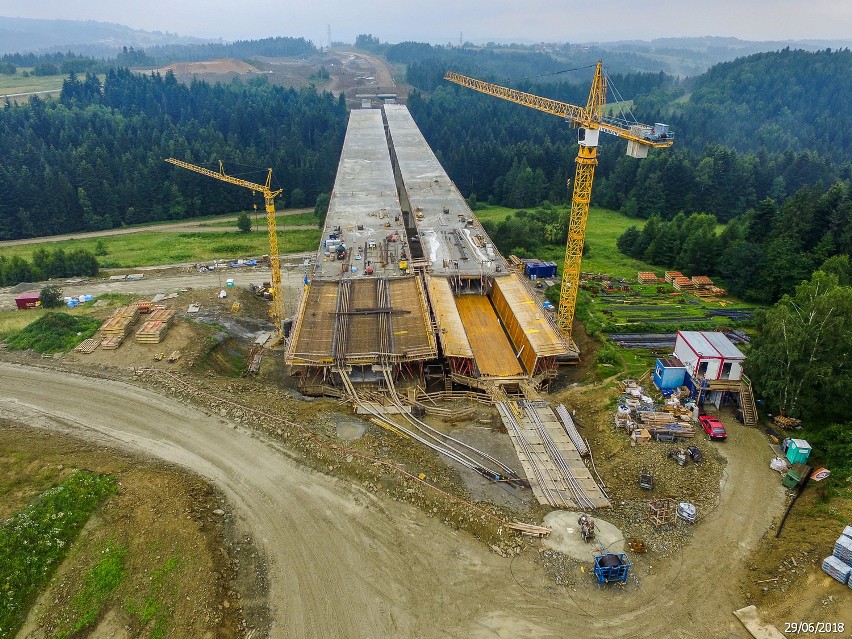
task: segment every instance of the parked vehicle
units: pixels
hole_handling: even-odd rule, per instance
[[[714,440],[725,441],[727,438],[727,432],[720,420],[714,416],[702,415],[699,418],[699,422],[710,440]]]

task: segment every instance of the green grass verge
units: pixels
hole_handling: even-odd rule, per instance
[[[70,603],[70,609],[73,616],[53,635],[53,639],[65,639],[93,625],[97,619],[103,605],[123,581],[126,576],[125,566],[124,562],[127,551],[125,547],[110,542],[102,549],[100,560],[88,570],[84,577],[80,590],[75,594]]]
[[[108,237],[66,240],[55,242],[4,247],[4,253],[8,258],[16,254],[31,261],[32,252],[38,248],[62,248],[66,250],[81,248],[95,252],[95,245],[100,240],[105,246],[107,254],[97,257],[103,268],[127,268],[189,262],[202,262],[214,259],[232,259],[260,255],[268,253],[268,238],[265,230],[246,233],[230,232],[167,232],[149,231]],[[317,250],[321,233],[320,229],[306,230],[278,231],[279,247],[282,253],[294,253]]]
[[[44,492],[27,508],[10,518],[0,526],[0,596],[3,600],[0,610],[0,639],[12,639],[23,624],[27,610],[65,556],[71,543],[92,514],[107,497],[116,491],[116,483],[113,477],[85,471],[76,471],[61,484]]]
[[[89,316],[75,316],[59,312],[47,312],[21,330],[3,336],[9,350],[20,350],[31,349],[41,353],[68,352],[86,339],[92,337],[100,326],[101,321]]]
[[[153,623],[149,636],[150,639],[161,639],[166,635],[174,607],[175,588],[170,583],[170,575],[176,570],[182,567],[183,563],[179,557],[173,555],[159,568],[151,574],[149,590],[141,600],[128,600],[125,604],[126,611],[137,618],[144,626]]]

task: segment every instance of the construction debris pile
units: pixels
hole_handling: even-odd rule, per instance
[[[623,380],[622,385],[623,394],[619,401],[615,416],[615,425],[617,429],[625,431],[631,438],[634,445],[656,441],[680,441],[694,438],[695,430],[693,423],[697,416],[693,410],[682,404],[682,398],[689,397],[688,390],[684,389],[676,391],[659,406],[635,380]]]

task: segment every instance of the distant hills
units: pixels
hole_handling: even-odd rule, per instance
[[[37,52],[44,53],[72,50],[76,53],[90,55],[112,55],[123,47],[138,47],[158,45],[204,43],[208,40],[168,33],[142,31],[118,24],[93,21],[54,20],[4,17],[0,16],[0,54]]]
[[[754,54],[781,50],[786,48],[812,51],[848,48],[852,47],[852,38],[845,40],[798,40],[776,41],[752,41],[729,37],[704,36],[700,37],[663,38],[647,41],[639,40],[583,43],[583,46],[590,46],[600,50],[634,54],[652,59],[662,66],[666,72],[676,75],[698,75],[718,63],[731,61],[737,58]]]

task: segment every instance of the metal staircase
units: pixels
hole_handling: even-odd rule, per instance
[[[740,407],[742,411],[744,424],[748,426],[753,426],[757,424],[758,416],[750,379],[746,376],[742,375],[739,395],[740,401]]]

